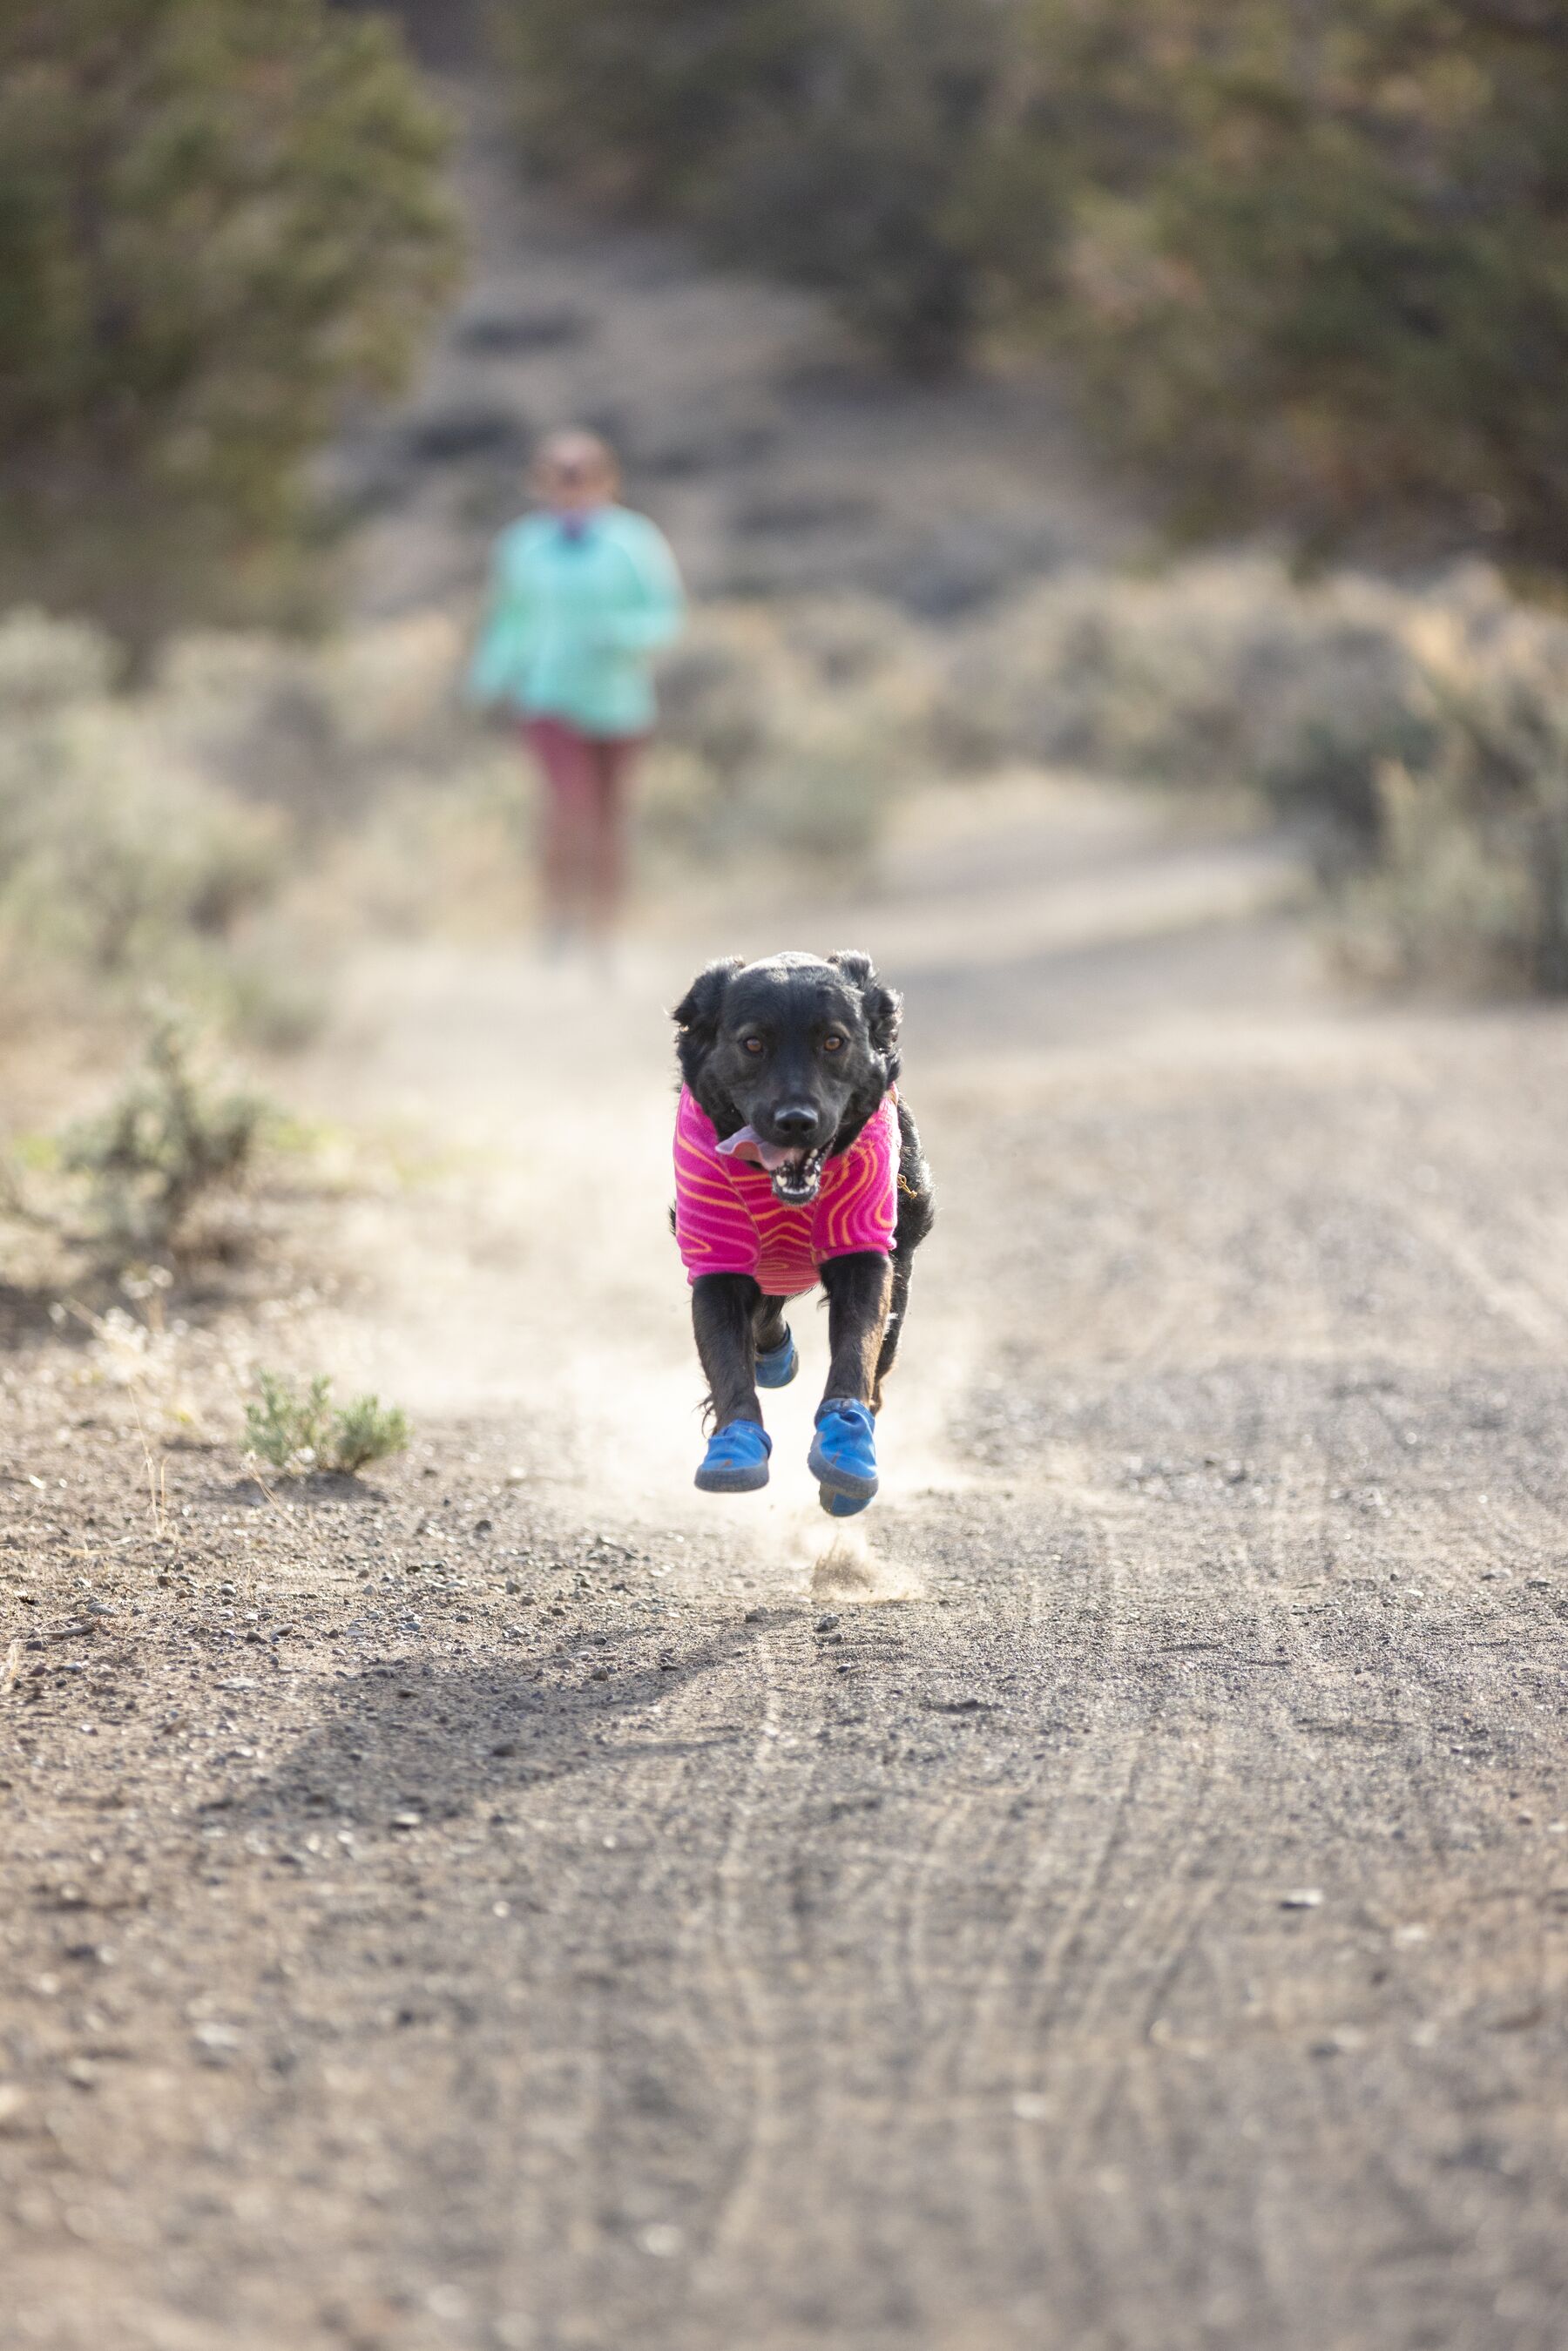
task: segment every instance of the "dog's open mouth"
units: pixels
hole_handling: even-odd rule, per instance
[[[802,1207],[815,1200],[821,1186],[823,1160],[822,1152],[815,1150],[793,1151],[771,1171],[771,1186],[774,1196],[782,1205]]]

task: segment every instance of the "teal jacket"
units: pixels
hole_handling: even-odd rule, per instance
[[[679,633],[685,609],[681,580],[667,541],[649,519],[618,506],[597,510],[575,538],[549,512],[529,515],[505,530],[496,543],[490,599],[468,674],[468,697],[482,706],[507,704],[525,715],[564,718],[590,735],[613,737],[644,733],[656,713],[650,671],[653,655]]]

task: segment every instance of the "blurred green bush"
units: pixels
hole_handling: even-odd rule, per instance
[[[1187,527],[1283,514],[1310,538],[1381,515],[1440,524],[1553,566],[1568,563],[1568,47],[1558,0],[493,0],[530,161],[588,187],[694,218],[724,250],[830,289],[850,319],[907,365],[950,365],[988,334],[1046,344],[1073,361],[1088,415],[1113,447],[1156,467]]]
[[[385,23],[345,16],[313,0],[14,0],[0,17],[0,594],[97,612],[139,647],[205,601],[280,591],[285,555],[306,528],[299,463],[330,429],[343,395],[397,382],[455,269],[455,221],[441,174],[445,130]]]
[[[183,757],[155,705],[109,691],[117,659],[110,640],[87,624],[54,622],[24,611],[0,624],[0,979],[37,997],[50,973],[76,973],[84,986],[108,996],[132,994],[151,981],[204,998],[223,987],[226,959],[246,916],[271,895],[281,879],[287,829],[278,810],[247,803]]]
[[[1074,209],[1056,315],[1061,340],[1083,367],[1089,400],[1114,444],[1155,460],[1198,525],[1264,512],[1322,532],[1378,514],[1445,519],[1551,566],[1568,562],[1568,444],[1561,425],[1568,380],[1568,29],[1559,0],[1117,0],[1094,9],[1048,0],[1043,12],[1070,82],[1085,80],[1083,26],[1098,16],[1121,26],[1113,66],[1087,73],[1087,95],[1112,99],[1112,126],[1080,145]]]
[[[1478,991],[1568,992],[1568,618],[1520,602],[1490,567],[1467,563],[1417,593],[1348,571],[1302,584],[1275,560],[1229,558],[1180,563],[1155,579],[1070,574],[974,625],[951,653],[934,722],[952,760],[969,764],[1019,758],[1181,786],[1251,789],[1304,838],[1318,870],[1340,961],[1363,977]]]
[[[1148,578],[1073,571],[1042,583],[962,634],[949,654],[944,731],[956,758],[1019,758],[1176,786],[1257,789],[1307,830],[1325,872],[1354,861],[1371,849],[1380,824],[1379,770],[1392,758],[1417,763],[1430,747],[1434,721],[1407,637],[1412,615],[1427,609],[1422,600],[1373,579],[1346,571],[1302,584],[1275,559],[1228,556],[1186,561]]]
[[[521,798],[520,763],[507,747],[479,747],[454,703],[459,632],[442,615],[418,615],[308,646],[255,632],[176,634],[133,692],[118,687],[123,659],[101,628],[24,610],[0,618],[0,998],[8,1009],[122,1018],[152,994],[192,1007],[218,1026],[275,1049],[301,1043],[320,1021],[334,944],[350,925],[375,923],[392,898],[426,911],[444,891],[456,903],[471,877],[522,862],[497,837],[500,774]],[[396,830],[403,810],[419,819],[405,839]]]
[[[263,1100],[248,1092],[221,1091],[202,1064],[195,1039],[184,1023],[168,1017],[155,1026],[141,1062],[104,1113],[68,1128],[60,1142],[60,1164],[66,1175],[85,1179],[96,1242],[118,1260],[177,1254],[190,1243],[195,1218],[215,1194],[239,1189],[250,1175],[269,1111]]]
[[[717,250],[825,290],[902,364],[922,371],[951,367],[1005,299],[1038,283],[1055,223],[1038,219],[1050,181],[1017,146],[1017,86],[1029,21],[1012,0],[497,0],[494,12],[528,157],[591,193],[667,207],[700,223]]]

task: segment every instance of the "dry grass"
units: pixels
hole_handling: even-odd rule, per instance
[[[863,595],[704,609],[663,669],[664,720],[642,795],[645,843],[656,862],[687,869],[757,854],[851,871],[869,858],[893,807],[912,787],[1022,759],[1186,788],[1244,788],[1303,833],[1333,903],[1338,953],[1360,975],[1543,989],[1568,987],[1568,621],[1515,601],[1494,572],[1471,565],[1416,592],[1350,572],[1303,584],[1264,557],[1181,563],[1153,578],[1085,569],[1043,581],[958,631],[938,632]],[[464,646],[455,622],[433,612],[312,645],[212,632],[176,640],[139,691],[117,690],[115,648],[93,629],[22,612],[0,623],[0,990],[12,1003],[137,1004],[151,984],[250,1040],[282,1047],[306,1037],[329,1004],[333,946],[355,933],[518,932],[531,915],[533,786],[514,742],[466,716],[456,692]]]

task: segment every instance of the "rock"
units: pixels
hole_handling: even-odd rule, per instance
[[[406,429],[405,443],[408,455],[415,463],[442,464],[479,456],[517,459],[526,452],[528,437],[528,423],[511,409],[484,401],[459,401],[431,411],[413,421]]]
[[[226,2022],[214,2021],[199,2023],[193,2029],[192,2040],[204,2055],[226,2056],[239,2048],[243,2037],[239,2028]]]
[[[559,349],[584,341],[596,331],[596,322],[589,312],[565,305],[511,312],[493,309],[480,310],[457,324],[454,337],[460,348],[484,354],[513,356]]]

